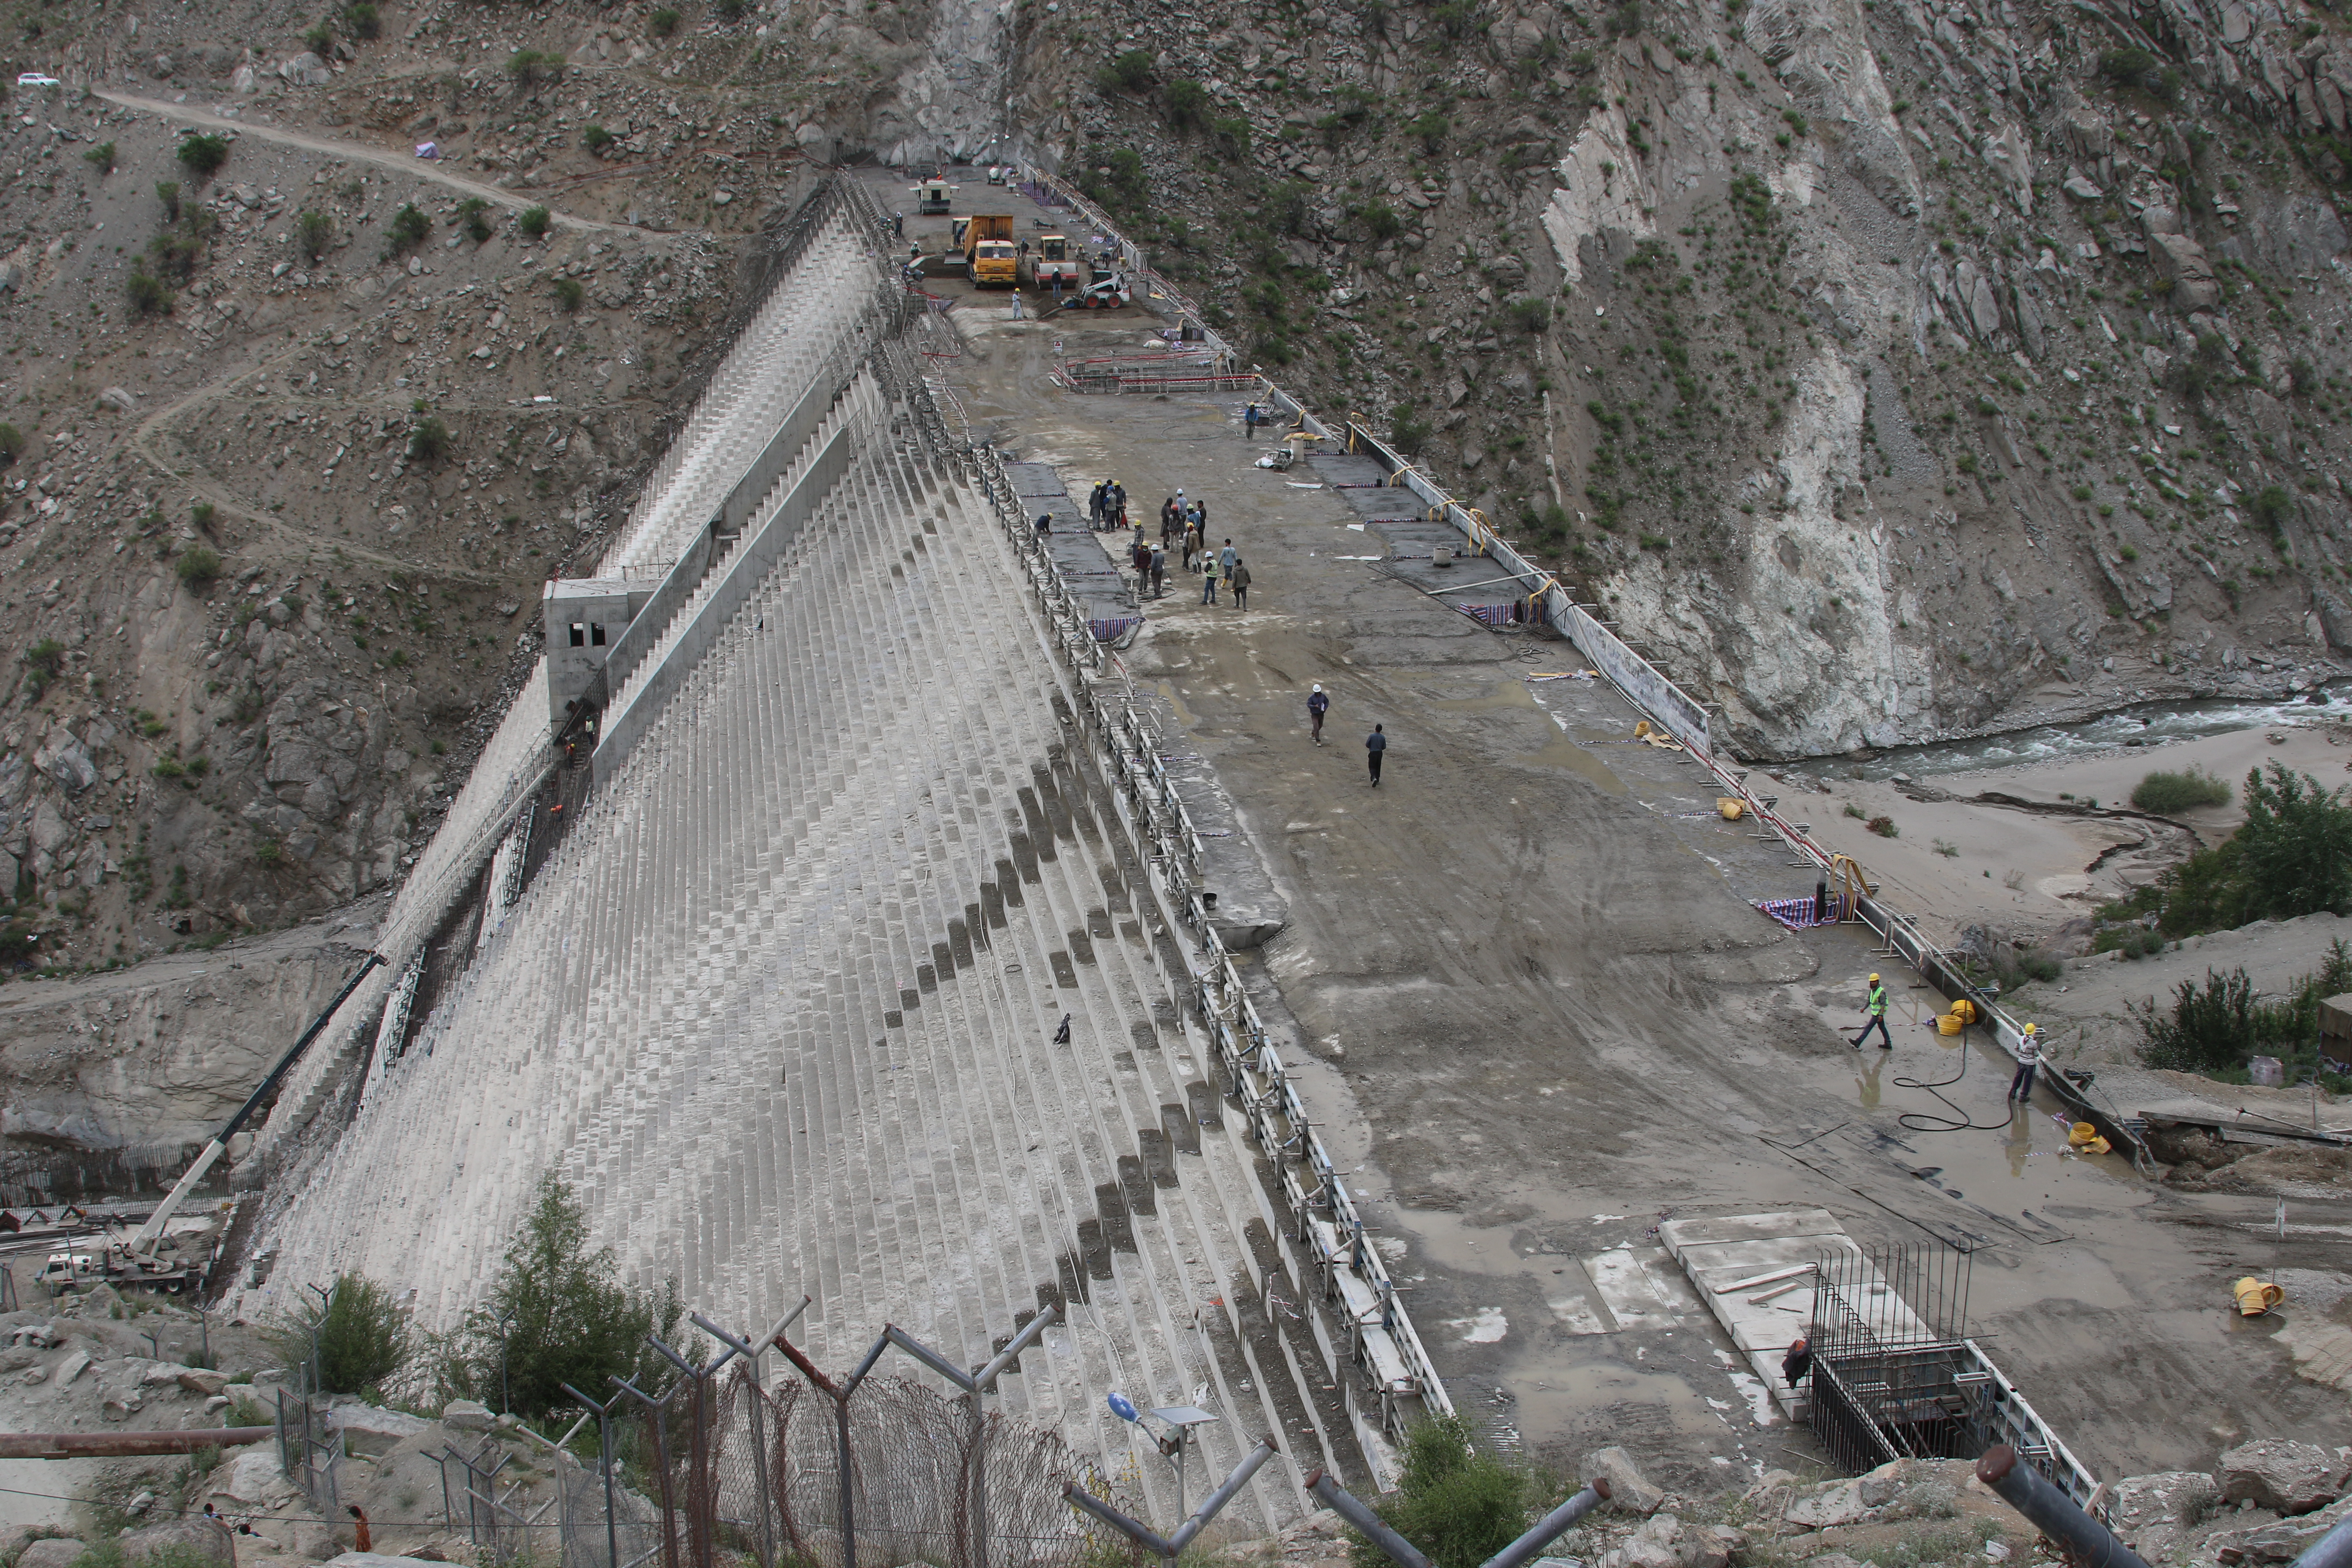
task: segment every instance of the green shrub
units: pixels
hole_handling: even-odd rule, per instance
[[[469,197],[461,203],[457,210],[458,219],[467,236],[478,244],[488,242],[492,237],[493,232],[484,215],[490,205],[484,198]]]
[[[176,149],[176,157],[183,165],[198,176],[207,176],[217,171],[227,160],[230,150],[227,139],[217,133],[192,133],[182,138]]]
[[[664,7],[656,9],[649,16],[648,28],[654,37],[666,38],[671,37],[677,32],[681,20],[679,13],[674,9]]]
[[[2252,514],[2275,545],[2283,543],[2284,524],[2293,512],[2294,505],[2293,494],[2283,485],[2273,484],[2264,488],[2254,496],[2248,505]]]
[[[26,438],[20,430],[12,424],[0,423],[0,466],[13,465],[20,457],[26,445]]]
[[[1209,132],[1219,153],[1236,163],[1247,159],[1252,146],[1252,132],[1246,116],[1235,115],[1211,119],[1208,123]]]
[[[1539,333],[1548,328],[1551,320],[1551,307],[1548,300],[1537,297],[1516,301],[1510,308],[1510,315],[1524,331]]]
[[[712,12],[723,22],[732,24],[740,21],[752,9],[752,0],[713,0]]]
[[[391,1289],[355,1273],[338,1277],[315,1327],[289,1321],[272,1325],[270,1336],[289,1363],[309,1359],[316,1343],[318,1384],[326,1393],[353,1394],[382,1387],[405,1366],[414,1349],[407,1321]]]
[[[2167,66],[2157,55],[2141,48],[2127,47],[2104,52],[2099,58],[2098,67],[2101,76],[2118,88],[2136,88],[2167,102],[2178,98],[2181,84],[2180,72]]]
[[[171,312],[174,304],[174,295],[142,265],[135,265],[126,282],[126,296],[133,316],[142,317]]]
[[[429,235],[430,220],[412,204],[404,204],[392,219],[387,229],[387,257],[399,255],[422,245]]]
[[[1138,48],[1126,51],[1116,57],[1097,74],[1097,86],[1103,94],[1140,91],[1150,82],[1154,67],[1153,57],[1149,51]]]
[[[369,0],[354,0],[341,11],[341,26],[348,36],[363,40],[374,40],[380,37],[382,29],[381,18],[377,6]]]
[[[508,74],[519,83],[534,84],[560,72],[564,63],[562,55],[521,48],[510,56],[506,67]]]
[[[81,156],[96,169],[101,176],[112,174],[117,166],[117,146],[113,142],[108,142],[89,148]]]
[[[451,434],[445,423],[436,416],[421,414],[412,426],[406,455],[414,461],[436,462],[447,453],[453,442]]]
[[[26,679],[34,700],[37,701],[62,671],[65,650],[63,644],[52,638],[44,638],[35,643],[19,657],[26,668]]]
[[[155,184],[154,193],[163,205],[166,223],[178,223],[181,212],[181,185],[176,181],[162,181]]]
[[[2340,790],[2326,790],[2316,780],[2273,763],[2249,772],[2241,792],[2247,816],[2234,836],[2211,848],[2199,851],[2158,879],[2100,911],[2103,920],[2116,921],[2157,914],[2161,931],[2173,939],[2267,919],[2284,920],[2324,910],[2352,913],[2352,808]]]
[[[2318,972],[2301,977],[2283,1001],[2261,1001],[2242,966],[2224,974],[2209,970],[2202,984],[2185,979],[2178,984],[2169,1011],[2159,1012],[2153,1000],[2132,1008],[2141,1034],[2141,1059],[2151,1068],[2212,1073],[2242,1068],[2251,1056],[2268,1055],[2288,1059],[2316,1055],[2319,1002],[2352,988],[2352,952],[2339,938]]]
[[[535,205],[526,209],[518,216],[518,226],[523,234],[535,240],[543,237],[551,225],[551,216],[549,209],[542,205]]]
[[[2202,807],[2226,805],[2231,798],[2231,786],[2209,773],[2194,767],[2184,773],[2157,771],[2147,773],[2129,797],[2135,808],[2153,813],[2168,814]]]
[[[265,865],[272,865],[281,862],[285,855],[280,840],[273,838],[265,838],[257,843],[254,849],[254,859]]]
[[[577,312],[584,298],[584,288],[577,279],[559,278],[552,281],[551,292],[558,308],[565,313]]]
[[[1399,1487],[1374,1507],[1383,1522],[1422,1551],[1435,1568],[1475,1568],[1526,1530],[1535,1478],[1474,1446],[1468,1423],[1457,1415],[1423,1421],[1409,1433]],[[1389,1558],[1367,1539],[1354,1534],[1349,1544],[1353,1568],[1391,1568]]]
[[[303,34],[303,41],[311,52],[325,58],[331,48],[334,39],[334,33],[331,25],[324,20]]]
[[[165,757],[154,763],[150,771],[154,777],[166,780],[182,778],[186,772],[184,765],[175,758]]]
[[[1181,130],[1202,124],[1207,116],[1209,96],[1206,89],[1198,80],[1187,78],[1171,81],[1165,91],[1166,117],[1171,126]]]
[[[618,140],[613,133],[600,124],[589,124],[582,132],[582,146],[593,155],[600,156]]]
[[[297,226],[298,239],[303,254],[314,264],[320,260],[331,247],[334,239],[334,225],[328,214],[315,210],[305,210],[299,216]]]
[[[500,1400],[502,1353],[505,1389],[514,1413],[530,1418],[578,1404],[564,1384],[593,1394],[608,1390],[612,1375],[624,1376],[648,1391],[669,1365],[646,1343],[648,1333],[671,1338],[683,1313],[674,1280],[661,1296],[634,1289],[623,1281],[611,1247],[590,1250],[585,1214],[566,1185],[551,1175],[542,1179],[534,1205],[510,1243],[484,1306],[468,1318],[442,1370],[446,1385],[494,1404]]]
[[[1879,816],[1868,819],[1865,825],[1867,831],[1881,837],[1890,839],[1899,837],[1899,828],[1890,816]]]
[[[222,570],[222,559],[216,552],[207,547],[199,545],[190,548],[179,556],[174,568],[176,575],[182,583],[193,589],[201,590],[217,579]]]
[[[1433,155],[1442,151],[1452,128],[1450,121],[1439,110],[1432,110],[1404,123],[1402,129],[1407,136],[1417,141],[1425,153]]]

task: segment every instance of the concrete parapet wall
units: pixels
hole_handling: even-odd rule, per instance
[[[613,777],[665,709],[671,696],[781,556],[845,469],[856,447],[859,432],[856,418],[843,421],[799,480],[751,537],[728,559],[719,581],[703,600],[655,670],[635,685],[625,708],[609,715],[592,760],[598,783]]]

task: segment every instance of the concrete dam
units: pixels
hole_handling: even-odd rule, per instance
[[[1105,1402],[1208,1406],[1192,1474],[1222,1475],[1265,1433],[1282,1445],[1232,1514],[1270,1527],[1304,1512],[1300,1480],[1318,1467],[1368,1479],[1389,1432],[1443,1395],[1362,1237],[1277,1137],[1296,1098],[1230,1076],[1202,1021],[1204,951],[1137,850],[1150,811],[1104,773],[1099,691],[1041,595],[1028,510],[991,456],[949,437],[926,384],[885,215],[857,181],[833,176],[775,237],[777,275],[592,578],[549,585],[548,652],[395,900],[376,943],[385,958],[285,1091],[249,1160],[271,1183],[236,1308],[251,1316],[348,1270],[390,1284],[425,1325],[452,1325],[486,1290],[542,1175],[569,1183],[633,1275],[738,1331],[755,1332],[812,1297],[793,1337],[822,1368],[847,1370],[887,1322],[974,1366],[1050,1303],[1060,1317],[1001,1385],[1004,1403],[1161,1503],[1167,1467],[1131,1463],[1137,1435]]]

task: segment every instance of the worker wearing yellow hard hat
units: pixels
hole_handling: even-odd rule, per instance
[[[1892,1050],[1892,1042],[1885,1025],[1886,993],[1879,974],[1874,972],[1869,977],[1866,1002],[1866,1022],[1860,1036],[1849,1043],[1858,1051],[1874,1028],[1880,1037],[1880,1049]]]
[[[2041,1047],[2037,1024],[2029,1023],[2024,1026],[2016,1050],[2017,1068],[2008,1093],[2008,1101],[2017,1104],[2030,1104],[2030,1098],[2041,1058]]]

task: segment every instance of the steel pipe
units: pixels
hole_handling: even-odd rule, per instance
[[[277,1429],[271,1426],[172,1431],[132,1431],[29,1434],[0,1434],[0,1458],[32,1458],[51,1459],[154,1456],[191,1453],[201,1447],[224,1447],[254,1444],[274,1436]]]
[[[2297,1558],[2292,1568],[2346,1568],[2352,1563],[2352,1519],[2337,1524]]]
[[[1978,1461],[1976,1475],[2051,1539],[2068,1551],[2081,1568],[2147,1568],[2142,1559],[2059,1489],[2021,1458],[2011,1446],[1997,1445]]]

